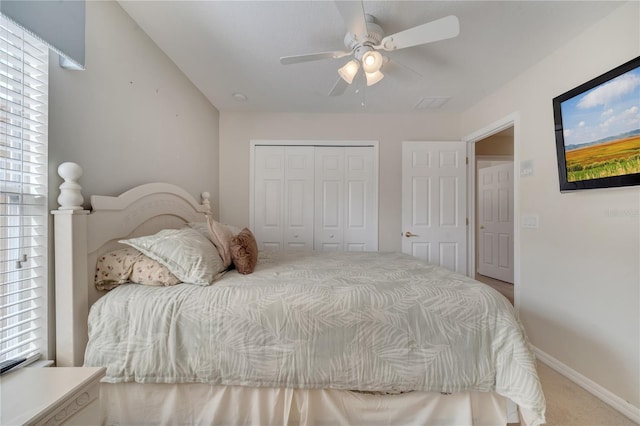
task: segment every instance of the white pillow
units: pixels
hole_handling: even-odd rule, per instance
[[[210,240],[194,229],[189,228],[177,229],[170,229],[163,230],[153,235],[118,241],[135,248],[147,256],[166,266],[171,272],[183,282],[201,285],[209,285],[222,275],[226,268],[216,248]]]

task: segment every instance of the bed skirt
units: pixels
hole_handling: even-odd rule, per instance
[[[213,386],[205,384],[149,384],[127,383],[113,384],[101,383],[101,411],[104,425],[253,425],[259,426],[284,425],[319,426],[326,425],[372,426],[379,425],[502,425],[519,422],[517,408],[513,402],[495,393],[468,392],[445,395],[432,392],[414,392],[397,395],[380,395],[339,390],[317,389],[258,388],[236,386]]]

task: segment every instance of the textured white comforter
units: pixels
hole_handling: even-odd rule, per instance
[[[494,391],[509,398],[534,415],[533,424],[543,421],[545,403],[536,371],[534,358],[521,325],[508,301],[488,286],[444,269],[399,253],[305,252],[262,252],[255,273],[246,276],[230,271],[211,287],[184,284],[163,288],[130,284],[120,286],[99,300],[91,309],[85,365],[107,367],[106,382],[172,383],[197,382],[229,385],[393,391],[421,390],[442,392],[477,391]]]

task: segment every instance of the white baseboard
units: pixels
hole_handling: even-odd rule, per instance
[[[542,362],[560,374],[564,376],[610,406],[635,422],[640,424],[640,408],[633,405],[586,377],[579,373],[545,352],[533,346],[533,350],[538,360]]]

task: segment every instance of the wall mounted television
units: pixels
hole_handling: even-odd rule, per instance
[[[640,56],[553,99],[556,147],[561,192],[585,189],[640,185]]]

